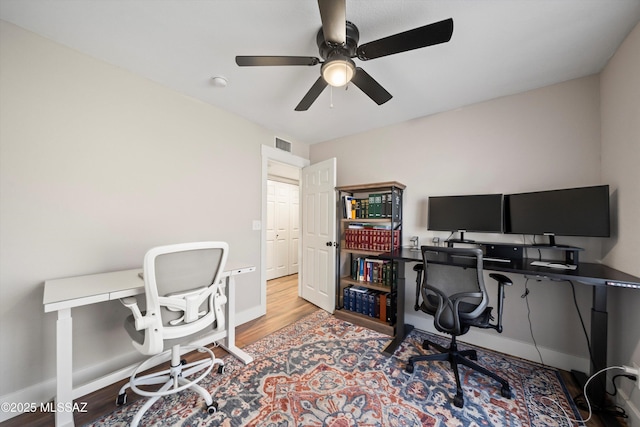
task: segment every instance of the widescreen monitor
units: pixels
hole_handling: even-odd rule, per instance
[[[507,233],[539,235],[548,235],[596,237],[610,237],[609,185],[596,186],[534,192],[505,195],[505,225]]]
[[[482,195],[438,196],[428,198],[428,229],[433,230],[457,232],[476,232],[499,233],[503,232],[503,194],[484,194]]]

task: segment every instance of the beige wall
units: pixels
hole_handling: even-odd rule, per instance
[[[640,25],[637,25],[612,58],[601,76],[602,160],[602,180],[611,184],[614,192],[614,209],[617,213],[612,238],[604,246],[604,260],[608,265],[640,277]],[[609,360],[612,365],[625,364],[631,366],[634,361],[640,367],[640,291],[616,288],[609,291],[610,334],[609,339],[611,350]],[[637,390],[631,395],[632,385],[627,382],[621,384],[622,390],[632,397],[632,404],[637,411],[627,410],[633,417],[629,425],[640,425],[640,394]]]
[[[10,401],[34,401],[35,397],[48,400],[54,393],[55,313],[43,314],[43,282],[48,279],[140,267],[145,253],[151,246],[195,240],[226,240],[230,245],[230,259],[257,265],[257,272],[237,278],[238,286],[243,288],[236,310],[244,321],[258,313],[260,302],[260,231],[252,231],[252,221],[261,219],[261,144],[274,146],[273,132],[231,114],[169,90],[157,84],[44,39],[5,22],[0,22],[0,339],[0,396],[16,393]],[[123,360],[138,357],[121,325],[128,311],[115,302],[74,309],[74,364],[79,378],[123,366]],[[308,157],[308,146],[294,143],[295,154]]]

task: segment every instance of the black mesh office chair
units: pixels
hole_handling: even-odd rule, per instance
[[[436,330],[452,335],[450,346],[446,348],[427,340],[422,345],[424,349],[435,348],[441,353],[414,356],[410,358],[406,367],[406,372],[413,373],[415,362],[426,361],[449,361],[455,376],[457,391],[453,400],[454,406],[463,407],[464,403],[463,393],[458,368],[459,363],[496,380],[502,385],[501,395],[506,398],[512,398],[508,381],[472,361],[478,358],[475,350],[458,350],[456,338],[468,332],[471,326],[482,328],[492,328],[502,333],[502,307],[505,285],[512,285],[511,280],[503,275],[491,272],[490,277],[498,281],[498,305],[497,322],[493,324],[492,307],[488,306],[489,298],[484,285],[482,251],[474,248],[457,248],[422,246],[423,262],[422,268],[414,269],[418,275],[415,310],[420,310],[433,316]],[[430,262],[437,258],[438,262]]]

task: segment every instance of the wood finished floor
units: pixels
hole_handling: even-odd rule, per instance
[[[236,343],[238,347],[242,348],[290,324],[315,311],[317,307],[297,296],[298,275],[292,275],[269,281],[267,285],[267,314],[259,318],[236,327]],[[120,388],[128,380],[124,380],[80,398],[76,402],[87,402],[87,413],[81,413],[75,414],[75,424],[79,426],[111,412],[115,409],[115,400]],[[0,424],[3,427],[49,427],[54,425],[54,415],[47,413],[30,413],[15,417]],[[572,395],[579,395],[579,389],[568,372],[562,372],[563,376]],[[597,417],[586,423],[586,427],[606,427],[606,425]],[[215,348],[214,352],[218,358],[228,354],[222,348]],[[135,401],[136,396],[132,393],[128,393],[129,402]],[[620,427],[627,426],[623,422]]]

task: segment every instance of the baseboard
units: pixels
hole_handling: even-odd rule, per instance
[[[490,349],[537,363],[541,363],[540,357],[536,348],[532,343],[525,342],[508,338],[503,335],[493,332],[477,331],[473,330],[461,337],[459,341],[478,346]],[[589,358],[583,358],[573,355],[559,352],[539,345],[538,349],[542,355],[542,359],[545,365],[569,371],[573,370],[589,372],[590,366]],[[405,313],[405,323],[414,325],[418,329],[439,335],[443,335],[435,329],[432,322],[426,321],[424,317],[411,313]]]
[[[135,350],[131,352],[116,358],[112,358],[107,362],[87,367],[74,371],[73,380],[74,384],[79,384],[74,387],[74,399],[78,398],[128,377],[135,365],[146,358]],[[51,378],[42,382],[5,395],[0,396],[0,402],[21,402],[38,407],[42,404],[52,401],[56,393],[56,387],[57,383],[55,378]],[[0,410],[0,422],[7,420],[22,413],[8,413]]]
[[[258,306],[238,313],[236,313],[236,327],[250,321],[258,318],[266,314],[266,313],[262,308]]]
[[[623,390],[619,388],[618,391],[618,395],[616,399],[616,403],[623,408],[628,416],[626,420],[628,427],[640,427],[640,408],[634,404],[629,395]],[[635,390],[636,393],[639,390]]]
[[[51,379],[44,382],[19,390],[15,392],[0,396],[0,401],[3,402],[15,403],[19,402],[26,405],[31,405],[35,404],[37,408],[40,408],[40,404],[50,401],[55,393],[56,382],[55,379]],[[10,412],[2,410],[4,411],[0,411],[0,422],[3,422],[23,413],[20,412]]]

